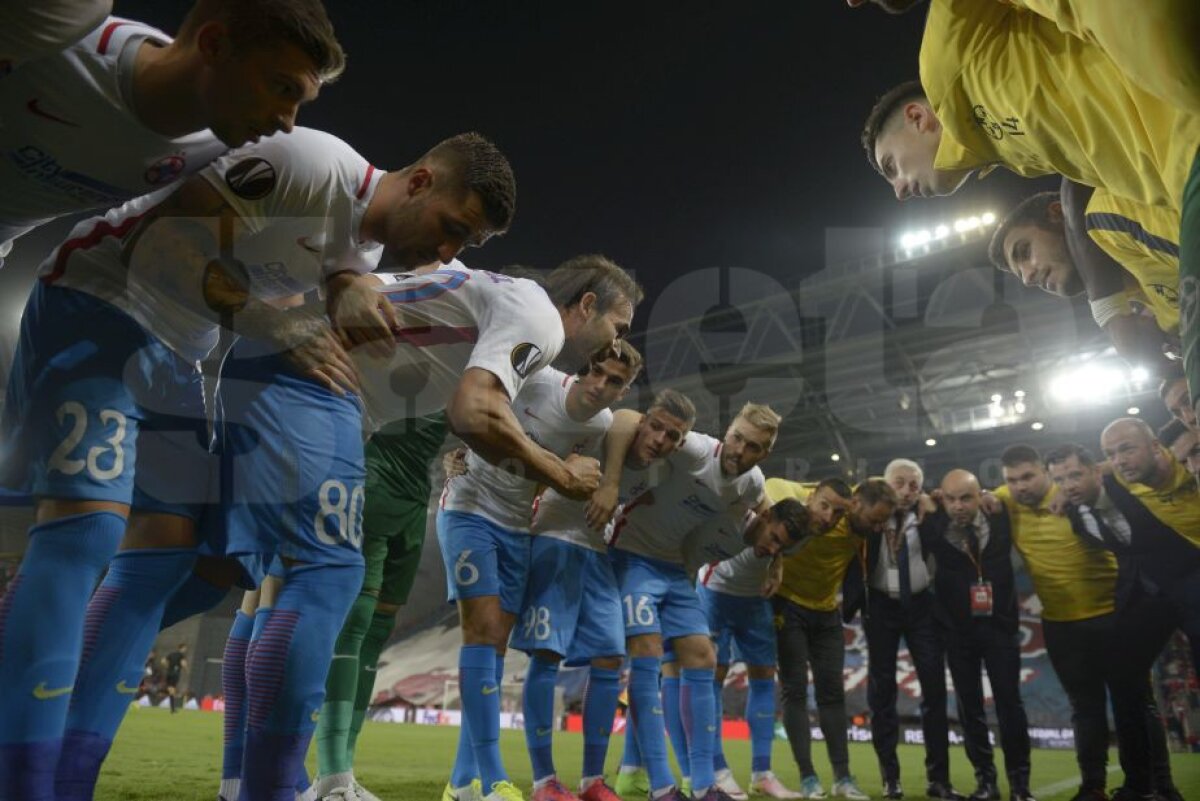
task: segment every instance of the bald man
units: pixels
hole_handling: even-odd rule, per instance
[[[920,536],[926,550],[936,559],[937,569],[934,576],[935,614],[953,681],[967,755],[975,770],[977,789],[969,798],[973,801],[995,801],[1000,795],[984,700],[982,670],[986,668],[995,704],[1012,801],[1033,801],[1029,789],[1031,746],[1026,712],[1019,692],[1020,674],[1019,623],[1017,596],[1011,559],[1012,544],[1010,519],[1004,509],[991,516],[981,509],[982,491],[977,477],[964,469],[947,472],[940,485],[940,506],[920,523]]]

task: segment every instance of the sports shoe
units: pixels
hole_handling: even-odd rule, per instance
[[[967,801],[966,796],[958,792],[947,782],[934,781],[927,784],[926,793],[926,797],[930,799],[940,799],[943,801]]]
[[[882,798],[895,801],[904,797],[902,786],[898,779],[884,779],[883,786]]]
[[[825,799],[827,796],[818,776],[814,774],[802,779],[800,793],[799,797],[805,799]]]
[[[690,799],[693,797],[690,778],[682,778],[679,786],[679,790],[686,798]]]
[[[462,787],[455,788],[448,782],[443,792],[442,801],[483,801],[481,780],[475,778],[470,785]]]
[[[601,779],[592,783],[586,790],[581,791],[578,795],[580,801],[621,801],[620,796]]]
[[[540,786],[536,786],[529,801],[579,801],[578,796],[571,792],[554,777]]]
[[[636,799],[640,801],[649,797],[650,790],[648,773],[643,767],[633,771],[622,771],[617,774],[616,780],[613,788],[618,795],[626,799]]]
[[[816,781],[816,786],[820,794],[815,796],[806,796],[801,793],[786,788],[773,772],[767,771],[759,774],[757,778],[752,778],[750,789],[751,794],[781,799],[824,798],[824,794],[821,790],[819,781],[815,776],[810,778]]]
[[[702,796],[692,796],[693,801],[733,801],[732,797],[715,784]]]
[[[361,797],[352,786],[334,788],[323,796],[321,797],[321,801],[362,801]]]
[[[494,782],[491,787],[491,792],[484,797],[483,801],[525,801],[524,795],[517,786],[510,781],[502,781]]]
[[[849,776],[844,778],[838,779],[832,784],[829,795],[833,798],[841,798],[850,799],[850,801],[870,801],[870,797],[858,787],[853,776]]]
[[[379,797],[369,791],[365,788],[355,779],[353,786],[354,791],[357,793],[361,801],[383,801]]]
[[[734,801],[748,801],[749,796],[738,784],[735,779],[731,769],[725,768],[715,773],[715,786],[728,795]]]
[[[297,792],[295,796],[295,801],[318,801],[317,790],[315,784],[310,784],[308,788],[301,792]],[[352,799],[348,799],[348,801],[358,801],[357,797]]]
[[[1071,801],[1108,801],[1108,795],[1103,789],[1095,788],[1085,788],[1081,787],[1076,794],[1072,797]]]

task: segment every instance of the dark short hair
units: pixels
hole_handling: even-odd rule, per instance
[[[1052,203],[1061,201],[1061,194],[1056,191],[1047,191],[1030,196],[1017,205],[1002,221],[995,230],[989,243],[988,254],[990,260],[997,269],[1006,272],[1012,272],[1004,247],[1004,241],[1014,228],[1032,225],[1048,230],[1057,228],[1049,222],[1049,208]],[[1058,230],[1063,230],[1061,225]]]
[[[1173,418],[1158,430],[1157,435],[1158,441],[1165,447],[1169,449],[1180,438],[1190,431],[1189,427],[1182,421],[1177,418]]]
[[[808,534],[810,522],[810,514],[804,503],[794,498],[785,498],[769,507],[768,513],[771,520],[782,523],[788,534],[790,540],[794,543],[800,541]]]
[[[643,355],[627,340],[619,339],[614,342],[612,347],[602,351],[592,357],[592,362],[597,363],[609,360],[614,360],[630,368],[635,377],[640,371],[644,363]],[[580,372],[585,373],[591,367],[590,363],[588,367]]]
[[[883,132],[893,115],[907,103],[916,100],[927,100],[927,96],[919,80],[912,80],[895,86],[879,98],[872,108],[866,120],[861,136],[861,140],[869,162],[876,171],[883,175],[883,171],[875,156],[876,141]]]
[[[696,409],[694,404],[685,394],[669,388],[660,391],[654,398],[647,410],[660,409],[692,426],[695,422],[696,416]]]
[[[542,282],[543,287],[556,306],[565,309],[580,303],[584,295],[589,292],[596,294],[598,311],[603,313],[625,298],[635,306],[643,299],[643,289],[625,270],[607,257],[596,254],[586,254],[569,259],[547,275]]]
[[[817,483],[814,492],[819,491],[823,488],[829,488],[842,499],[849,499],[852,495],[852,490],[848,483],[840,478],[833,477],[824,479]]]
[[[873,507],[879,503],[883,503],[894,508],[899,505],[899,499],[894,489],[885,481],[881,479],[869,479],[859,484],[854,490],[853,495],[858,498],[868,507]]]
[[[1034,448],[1026,444],[1016,444],[1006,448],[1001,455],[1001,462],[1004,467],[1014,467],[1019,464],[1028,463],[1043,464],[1043,461],[1038,451]]]
[[[479,133],[467,132],[446,139],[438,143],[423,156],[421,161],[440,161],[449,168],[451,186],[457,184],[458,190],[465,193],[474,192],[480,197],[485,217],[496,233],[508,231],[514,216],[517,190],[514,173],[508,160],[495,144]]]
[[[332,24],[320,0],[198,0],[180,25],[180,38],[189,35],[203,24],[218,20],[224,22],[233,45],[238,48],[253,48],[260,45],[285,42],[295,45],[310,58],[322,83],[329,83],[337,79],[345,69],[346,56],[336,37]]]
[[[1063,443],[1051,449],[1045,456],[1045,465],[1048,469],[1052,465],[1062,463],[1074,456],[1082,466],[1093,467],[1096,463],[1095,459],[1087,448],[1077,443]]]
[[[1160,382],[1158,390],[1160,399],[1165,403],[1168,392],[1175,383],[1180,380],[1185,380],[1186,377],[1181,367],[1172,362],[1172,366],[1168,369]]]

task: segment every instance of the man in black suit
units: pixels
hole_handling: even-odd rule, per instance
[[[897,496],[897,508],[882,532],[875,531],[868,534],[865,570],[848,570],[847,583],[852,585],[844,591],[844,613],[848,622],[860,605],[864,613],[864,626],[868,647],[868,704],[870,708],[873,745],[879,760],[885,799],[903,799],[897,750],[899,735],[896,670],[901,637],[906,641],[921,687],[920,709],[926,756],[926,797],[962,801],[965,797],[954,790],[949,781],[949,738],[944,653],[935,624],[931,569],[917,529],[917,505],[923,480],[922,468],[908,459],[893,460],[885,469],[884,480]]]
[[[1069,442],[1054,449],[1045,456],[1049,473],[1067,501],[1066,513],[1077,537],[1112,551],[1117,560],[1116,613],[1109,640],[1120,645],[1103,666],[1116,721],[1119,752],[1126,783],[1111,796],[1115,800],[1161,798],[1173,801],[1180,798],[1172,779],[1165,737],[1148,679],[1150,668],[1180,620],[1180,610],[1170,596],[1179,592],[1185,600],[1200,568],[1200,551],[1149,511],[1148,506],[1112,475],[1102,470],[1086,448]]]
[[[918,527],[926,551],[937,561],[934,579],[935,614],[954,685],[967,755],[975,769],[977,788],[970,801],[996,801],[1000,796],[983,695],[982,670],[986,667],[995,705],[1012,801],[1035,801],[1029,790],[1031,745],[1026,714],[1020,694],[1020,654],[1018,604],[1011,555],[1011,523],[1003,507],[995,514],[986,514],[981,507],[982,493],[977,477],[965,470],[951,470],[941,481],[940,507],[928,514]]]

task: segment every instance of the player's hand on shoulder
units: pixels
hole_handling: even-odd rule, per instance
[[[928,493],[922,493],[918,499],[917,510],[917,516],[918,522],[922,522],[927,515],[937,511],[938,505],[937,501]]]
[[[446,479],[451,479],[468,473],[468,470],[466,461],[467,449],[463,447],[459,447],[447,452],[443,458],[443,468],[445,473]]]
[[[1058,492],[1047,505],[1048,510],[1053,514],[1059,516],[1066,516],[1068,511],[1070,504],[1064,492]]]
[[[619,501],[619,486],[606,484],[600,486],[592,495],[587,504],[585,512],[588,526],[594,530],[602,530],[610,521]]]
[[[557,489],[568,497],[577,500],[587,500],[599,486],[602,475],[599,461],[594,458],[571,454],[563,461],[568,473],[568,485]]]
[[[397,325],[395,310],[385,296],[376,289],[378,282],[373,276],[344,272],[331,276],[327,283],[327,310],[336,330],[347,348],[362,346],[375,356],[388,357],[395,348],[394,330]]]
[[[1004,509],[1003,503],[994,493],[985,490],[982,494],[981,499],[981,506],[986,514],[992,515],[1001,513]]]
[[[284,356],[296,372],[316,380],[332,392],[342,396],[348,391],[361,394],[360,382],[357,370],[339,339],[325,322],[303,313],[291,314],[287,325],[283,326],[277,334],[278,340],[284,348]]]

